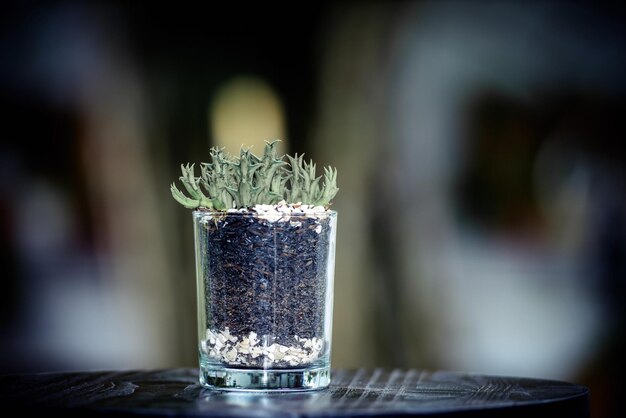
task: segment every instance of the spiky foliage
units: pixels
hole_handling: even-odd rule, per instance
[[[201,207],[216,210],[225,210],[231,208],[245,208],[260,204],[275,204],[285,199],[288,203],[298,203],[327,207],[338,190],[336,184],[337,170],[331,167],[324,167],[324,176],[316,176],[316,166],[312,161],[306,162],[302,155],[288,156],[277,156],[276,141],[266,143],[263,156],[259,158],[248,149],[241,149],[239,157],[234,157],[216,147],[210,149],[211,163],[200,163],[200,176],[196,178],[193,164],[181,165],[182,176],[180,180],[188,194],[188,197],[172,183],[171,190],[173,198],[187,208],[194,209]]]

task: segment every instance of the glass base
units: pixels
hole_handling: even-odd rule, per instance
[[[207,388],[223,390],[244,391],[303,391],[327,388],[330,383],[330,366],[295,369],[243,369],[209,366],[200,366],[200,383]]]

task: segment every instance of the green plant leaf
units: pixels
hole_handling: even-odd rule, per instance
[[[330,167],[324,167],[324,176],[316,176],[316,165],[312,160],[304,161],[303,154],[291,156],[277,156],[277,141],[266,142],[262,158],[258,157],[248,149],[242,148],[238,157],[233,157],[221,148],[214,147],[209,150],[211,162],[200,163],[200,176],[196,178],[193,164],[181,165],[182,174],[180,181],[189,196],[187,196],[172,184],[171,192],[174,199],[187,208],[208,208],[222,211],[231,208],[251,207],[257,204],[275,204],[282,200],[292,203],[302,202],[303,204],[328,206],[338,190],[336,184],[337,170]]]

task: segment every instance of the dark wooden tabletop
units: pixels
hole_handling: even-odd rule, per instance
[[[0,376],[0,400],[3,406],[18,405],[24,408],[50,411],[61,409],[64,416],[123,415],[194,417],[257,417],[400,416],[519,417],[524,416],[589,417],[589,390],[585,387],[564,382],[508,377],[499,377],[438,371],[434,372],[414,370],[334,370],[330,388],[318,391],[287,393],[222,392],[203,389],[198,383],[197,369],[175,369],[156,371],[99,372]]]

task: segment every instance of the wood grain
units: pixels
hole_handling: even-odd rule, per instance
[[[330,388],[321,391],[286,393],[223,392],[206,390],[197,384],[197,369],[172,369],[174,370],[17,375],[0,377],[0,400],[3,404],[38,410],[61,409],[65,415],[80,416],[124,415],[198,417],[298,417],[341,416],[399,416],[519,417],[537,414],[564,417],[589,417],[589,391],[585,387],[564,382],[510,377],[499,377],[439,371],[362,369],[356,371],[334,370]]]

